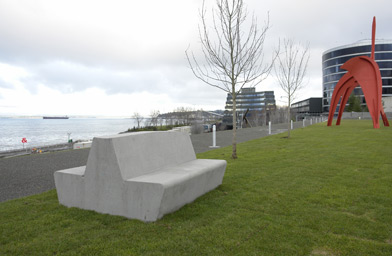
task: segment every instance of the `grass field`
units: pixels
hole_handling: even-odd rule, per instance
[[[0,203],[0,255],[388,255],[392,255],[392,127],[373,129],[371,121],[342,121],[342,126],[326,127],[326,123],[292,131],[292,138],[284,139],[285,134],[271,136],[238,145],[238,160],[232,160],[230,147],[199,154],[197,158],[210,158],[227,159],[228,165],[223,183],[219,188],[203,196],[192,203],[154,223],[149,223],[72,208],[67,208],[58,204],[55,190],[34,196]]]

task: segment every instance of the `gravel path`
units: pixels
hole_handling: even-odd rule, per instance
[[[61,151],[50,153],[20,156],[5,158],[0,158],[0,202],[44,192],[55,188],[53,172],[59,170],[86,165],[89,152],[89,149],[73,150]],[[239,143],[269,135],[268,134],[268,126],[243,129],[239,129],[237,133],[237,142]],[[196,153],[198,153],[210,150],[209,146],[212,146],[212,133],[204,133],[206,134],[191,135],[191,139]],[[232,141],[232,131],[222,131],[217,133],[217,145],[222,147],[231,145]],[[286,131],[287,124],[279,124],[272,127],[272,133],[280,133]],[[293,129],[302,127],[302,122],[296,122]]]
[[[44,192],[52,189],[55,187],[53,174],[55,171],[79,166],[86,165],[89,149],[81,149],[77,150],[60,151],[51,153],[20,156],[0,159],[0,202],[12,199]]]

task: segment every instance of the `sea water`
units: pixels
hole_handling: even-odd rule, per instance
[[[91,118],[81,119],[77,118],[63,119],[37,119],[0,118],[0,151],[16,150],[21,149],[24,147],[39,147],[57,144],[66,143],[68,142],[68,138],[74,141],[79,140],[90,140],[97,136],[112,135],[125,131],[138,125],[134,119],[109,119]],[[23,144],[21,140],[26,137],[27,143]]]

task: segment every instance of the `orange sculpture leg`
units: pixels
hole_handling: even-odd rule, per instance
[[[343,97],[349,88],[357,86],[357,84],[354,78],[348,73],[346,73],[339,81],[335,87],[331,100],[328,119],[328,126],[331,126],[332,124],[333,119],[335,111],[339,102],[340,98]],[[342,113],[344,109],[345,104],[343,105],[341,101],[338,118],[336,125],[340,125],[340,121]]]
[[[384,126],[388,126],[389,128],[389,125],[390,127],[389,122],[383,109],[381,110],[381,114]]]
[[[362,56],[353,58],[347,61],[341,68],[348,70],[353,77],[360,85],[364,94],[370,114],[372,118],[374,128],[379,128],[379,119],[381,112],[382,105],[381,101],[382,91],[382,84],[381,75],[378,66],[376,62],[370,58],[366,56]]]
[[[340,125],[341,120],[343,112],[349,97],[356,86],[349,86],[346,90],[342,98],[340,106],[344,106],[339,108],[338,118],[336,124],[336,125]]]

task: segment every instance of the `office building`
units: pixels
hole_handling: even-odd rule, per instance
[[[269,112],[275,109],[276,107],[275,99],[273,91],[266,91],[256,92],[256,88],[243,88],[236,96],[236,108],[238,120],[238,125],[243,123],[244,115],[249,122],[251,126],[260,125],[263,120],[267,120],[269,116]],[[228,93],[227,97],[223,122],[229,126],[232,125],[232,120],[233,102],[232,95]]]
[[[322,113],[322,98],[308,98],[308,99],[296,102],[291,105],[291,112],[296,118],[298,120],[306,118],[308,116],[320,116]]]
[[[364,40],[356,43],[335,48],[325,51],[322,56],[323,89],[322,112],[328,112],[334,88],[339,80],[347,71],[340,68],[345,62],[354,57],[361,56],[370,56],[371,52],[371,40]],[[375,49],[375,60],[379,66],[382,79],[382,97],[387,97],[392,96],[392,40],[376,40]],[[354,88],[354,94],[360,97],[362,107],[366,105],[365,99],[362,91],[360,87]],[[338,111],[338,107],[336,111]]]

